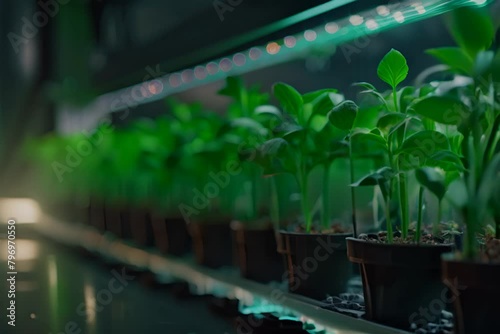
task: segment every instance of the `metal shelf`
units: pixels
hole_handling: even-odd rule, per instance
[[[199,266],[191,258],[178,258],[161,255],[154,250],[141,249],[130,243],[120,240],[109,234],[103,234],[91,227],[81,224],[60,222],[49,216],[43,216],[40,222],[36,224],[37,231],[56,242],[70,246],[83,248],[110,261],[123,264],[134,268],[151,271],[166,281],[182,280],[188,282],[193,292],[201,294],[212,294],[219,297],[237,298],[241,304],[249,307],[256,306],[263,310],[276,312],[282,315],[291,315],[305,322],[314,324],[318,329],[324,329],[327,333],[348,334],[362,333],[379,334],[408,334],[408,332],[388,327],[364,320],[351,317],[321,308],[319,302],[311,299],[289,293],[279,286],[261,284],[241,278],[236,270],[225,269],[215,270]]]

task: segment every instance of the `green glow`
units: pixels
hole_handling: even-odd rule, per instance
[[[123,100],[123,96],[127,96],[138,104],[148,103],[162,99],[169,95],[187,90],[199,86],[224,79],[228,76],[239,75],[307,56],[311,50],[320,49],[333,51],[339,46],[351,41],[372,36],[384,31],[406,24],[437,16],[463,6],[483,7],[493,0],[424,0],[418,1],[412,0],[385,6],[382,6],[338,20],[323,25],[292,36],[284,36],[280,39],[268,42],[265,46],[256,46],[246,50],[187,69],[127,88],[106,94],[97,99],[94,104],[89,106],[93,114],[101,116],[109,112],[118,111],[130,106],[125,106],[121,103],[113,109],[114,102]],[[262,28],[253,34],[265,34],[301,21],[353,1],[353,0],[330,1],[330,2]],[[239,37],[240,41],[251,36],[244,35]],[[350,52],[346,47],[342,52]],[[358,53],[363,50],[353,49]],[[222,47],[215,44],[215,48]]]

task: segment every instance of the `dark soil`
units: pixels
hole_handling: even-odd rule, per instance
[[[379,243],[388,243],[387,232],[383,231],[382,232],[367,234],[360,234],[357,238],[368,242]],[[402,237],[401,232],[397,231],[393,233],[393,244],[416,244],[414,231],[410,231],[408,236],[405,238]],[[444,238],[435,236],[425,233],[421,235],[420,244],[433,245],[440,245],[448,243]]]

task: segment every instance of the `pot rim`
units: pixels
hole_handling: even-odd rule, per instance
[[[418,248],[425,249],[445,247],[454,247],[454,243],[432,244],[403,244],[395,243],[391,244],[383,243],[377,243],[353,237],[348,237],[347,240],[350,241],[354,242],[365,243],[370,245],[374,247],[379,247],[396,248],[400,247],[409,248]]]
[[[279,230],[279,233],[283,235],[303,236],[312,236],[316,237],[321,236],[343,236],[347,238],[348,238],[354,234],[352,233],[325,233],[327,234],[320,233],[316,233],[296,232],[292,232],[284,230]]]

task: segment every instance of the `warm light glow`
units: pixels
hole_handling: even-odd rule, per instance
[[[161,93],[163,90],[163,83],[159,80],[155,80],[151,82],[150,82],[148,86],[148,89],[150,93],[154,95],[157,94]]]
[[[96,313],[96,301],[95,296],[96,294],[93,285],[86,280],[88,279],[85,279],[84,284],[84,295],[85,305],[86,321],[87,323],[92,325],[95,323]]]
[[[221,70],[226,72],[232,69],[232,64],[231,60],[227,58],[223,58],[220,62],[219,65]]]
[[[382,16],[387,16],[391,13],[390,12],[387,6],[378,6],[376,9],[377,13]]]
[[[424,14],[426,13],[426,9],[424,7],[421,2],[419,2],[412,4],[412,5],[419,14]]]
[[[6,223],[12,218],[17,224],[22,223],[35,223],[39,221],[40,215],[40,208],[38,203],[32,199],[26,198],[0,198],[0,223]]]
[[[177,73],[173,73],[175,74],[170,75],[169,79],[169,83],[172,87],[176,87],[180,85],[181,83],[181,78],[179,74]]]
[[[313,30],[306,30],[304,33],[304,37],[306,40],[311,42],[312,41],[316,40],[317,36],[317,33]]]
[[[207,72],[212,75],[217,73],[219,69],[219,68],[218,64],[214,62],[211,62],[206,65]]]
[[[183,71],[181,75],[182,80],[184,83],[188,83],[192,81],[194,76],[193,71],[194,70],[188,69],[187,69]]]
[[[330,22],[325,25],[325,32],[326,30],[329,34],[333,34],[335,33],[339,30],[339,26],[338,24],[334,22]]]
[[[236,66],[243,66],[246,62],[246,57],[245,55],[241,53],[238,53],[233,56],[233,61]]]
[[[272,42],[268,44],[266,48],[267,52],[272,55],[277,54],[279,52],[280,48],[279,44],[275,42]]]
[[[142,85],[139,89],[140,95],[143,97],[149,97],[150,94],[149,93],[147,89],[143,86]]]
[[[398,11],[393,14],[394,19],[398,22],[401,23],[403,23],[405,20],[405,18],[402,12],[400,11]]]
[[[55,260],[55,256],[51,254],[48,258],[48,271],[49,285],[50,289],[57,291],[58,281],[57,265]]]
[[[205,67],[201,66],[197,66],[194,71],[194,74],[196,78],[201,80],[202,79],[206,78],[207,75]]]
[[[361,25],[364,21],[363,17],[362,17],[359,15],[354,15],[349,18],[349,21],[352,25],[357,26]]]
[[[262,53],[260,49],[256,47],[254,47],[249,50],[249,56],[251,60],[256,60],[260,57]]]
[[[284,44],[289,48],[293,48],[296,44],[296,38],[292,36],[286,36],[284,40]]]
[[[373,30],[377,29],[379,26],[377,22],[373,19],[368,19],[370,20],[367,20],[365,24],[368,29]]]

